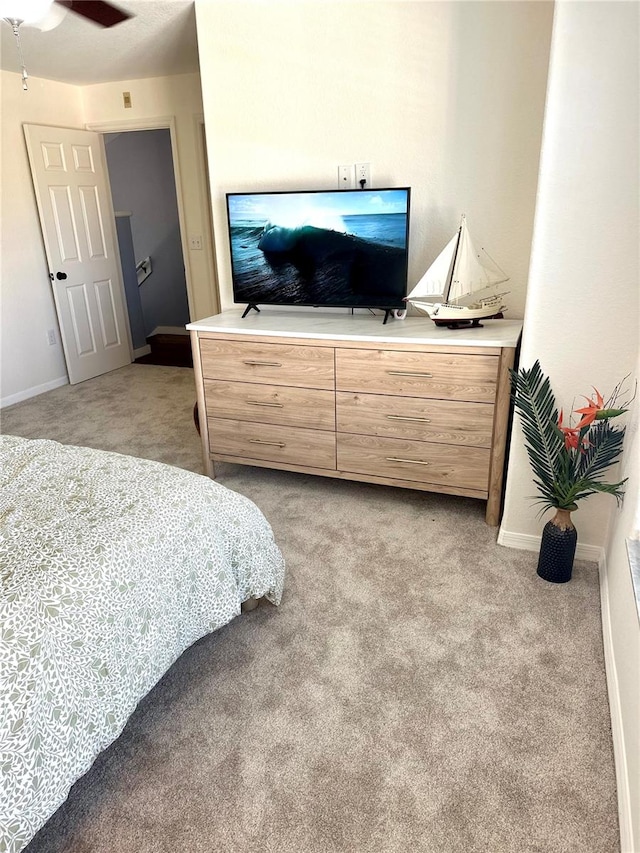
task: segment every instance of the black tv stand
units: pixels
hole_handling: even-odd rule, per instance
[[[242,315],[242,319],[246,317],[250,310],[252,309],[259,313],[260,313],[260,309],[258,308],[256,304],[251,303],[249,304],[248,304],[244,311]]]
[[[260,313],[260,310],[257,305],[253,303],[248,303],[242,314],[242,320],[246,317],[250,310],[254,310],[258,313]],[[383,325],[385,325],[390,317],[393,317],[395,311],[400,309],[385,308],[379,310],[384,310],[384,314]],[[354,309],[351,307],[351,313],[353,314]],[[313,306],[314,308],[320,306]]]

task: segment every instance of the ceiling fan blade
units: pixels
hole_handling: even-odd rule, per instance
[[[94,22],[103,27],[111,27],[126,20],[132,16],[128,13],[123,11],[105,0],[55,0],[55,2],[66,7],[75,13]]]

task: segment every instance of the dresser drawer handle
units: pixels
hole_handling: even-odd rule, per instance
[[[425,465],[429,465],[429,462],[425,461],[395,457],[386,457],[387,461],[403,463]]]
[[[416,377],[427,378],[433,378],[433,374],[425,372],[396,371],[387,371],[389,375],[396,376]]]
[[[247,400],[247,404],[250,405],[270,407],[278,407],[280,408],[284,407],[284,404],[276,402]]]
[[[419,422],[426,423],[430,423],[431,419],[423,417],[413,416],[386,415],[387,419],[405,421]]]
[[[283,365],[280,363],[268,361],[250,360],[244,360],[243,363],[249,366],[261,366],[280,367]]]
[[[255,444],[274,446],[282,448],[286,447],[285,443],[280,442],[263,440],[257,439],[249,439],[249,443],[257,443]]]

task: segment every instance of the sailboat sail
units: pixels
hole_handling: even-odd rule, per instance
[[[461,233],[459,252],[447,299],[450,302],[459,302],[471,294],[476,295],[480,291],[492,286],[506,281],[507,277],[488,256],[482,256],[477,252],[467,229],[463,227]]]
[[[456,233],[427,270],[406,299],[410,299],[414,297],[427,300],[435,300],[440,301],[445,298],[452,271],[452,266],[460,233]]]

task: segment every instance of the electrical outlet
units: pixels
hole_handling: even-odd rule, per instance
[[[198,235],[189,237],[189,246],[191,250],[202,250],[202,237]]]
[[[343,189],[353,189],[355,186],[355,168],[353,164],[348,165],[342,165],[338,167],[338,175],[339,187]]]
[[[47,341],[50,346],[56,345],[57,341],[56,336],[55,329],[52,328],[47,330]]]
[[[371,188],[370,167],[370,163],[355,163],[356,181],[356,186],[362,188]]]

